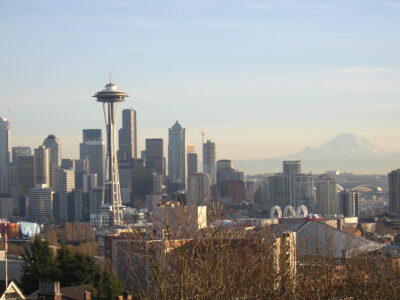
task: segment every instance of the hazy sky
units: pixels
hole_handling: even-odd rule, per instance
[[[349,132],[361,135],[389,150],[400,150],[400,13],[400,0],[346,0],[340,1],[318,0],[255,1],[251,0],[200,0],[128,1],[108,0],[78,1],[2,0],[0,4],[0,115],[11,119],[13,145],[38,146],[50,132],[61,138],[64,157],[77,157],[82,128],[104,128],[101,107],[91,96],[103,87],[111,70],[114,83],[131,96],[122,106],[137,109],[140,149],[145,138],[167,137],[167,131],[177,119],[187,129],[187,142],[200,146],[200,130],[204,129],[208,137],[216,142],[218,158],[242,159],[277,156],[298,151],[307,146],[317,146],[341,132]]]

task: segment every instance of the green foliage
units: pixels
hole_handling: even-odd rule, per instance
[[[111,299],[122,293],[123,287],[121,283],[114,275],[107,273],[104,269],[93,257],[79,253],[73,253],[67,246],[63,245],[57,252],[55,256],[52,253],[47,241],[36,238],[31,247],[26,253],[24,260],[23,273],[21,285],[23,290],[28,293],[33,292],[38,289],[38,284],[40,280],[60,281],[62,287],[78,285],[91,285],[93,292],[93,299]]]
[[[26,249],[24,257],[23,274],[21,280],[21,285],[25,293],[31,293],[37,290],[40,280],[52,280],[55,276],[55,262],[53,258],[53,254],[51,249],[47,241],[39,238],[35,238],[30,248]]]

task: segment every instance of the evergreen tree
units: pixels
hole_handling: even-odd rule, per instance
[[[91,285],[93,293],[93,299],[112,299],[116,296],[121,294],[123,290],[123,284],[113,275],[108,273],[93,257],[79,253],[73,253],[67,246],[63,245],[58,249],[56,257],[54,257],[47,241],[36,238],[24,257],[23,273],[21,285],[25,293],[32,293],[38,289],[39,281],[43,280],[58,281],[62,287],[78,285]]]
[[[22,267],[23,273],[21,280],[21,286],[25,293],[31,293],[37,290],[39,285],[39,281],[44,280],[54,280],[56,276],[56,268],[53,254],[51,249],[47,241],[38,237],[34,239],[34,240],[31,246],[25,251],[23,269]]]

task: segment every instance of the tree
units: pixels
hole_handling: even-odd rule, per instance
[[[73,253],[68,246],[62,245],[54,256],[47,241],[36,237],[30,248],[26,250],[24,258],[23,272],[21,284],[22,289],[27,293],[31,293],[37,290],[39,285],[39,281],[45,280],[54,281],[59,281],[62,287],[78,285],[88,285],[92,287],[93,295],[93,299],[111,299],[123,292],[123,285],[114,275],[107,273],[105,269],[92,257],[81,253]]]
[[[56,270],[55,263],[52,251],[47,241],[40,238],[36,237],[33,242],[30,248],[26,249],[25,254],[23,257],[24,261],[23,268],[23,274],[21,280],[21,286],[25,293],[31,293],[37,290],[40,280],[54,280]]]
[[[94,296],[95,299],[111,299],[115,296],[121,294],[123,290],[123,287],[120,281],[113,275],[106,272],[102,266],[92,257],[84,254],[78,253],[73,254],[73,252],[66,246],[62,246],[58,251],[56,256],[57,280],[60,281],[61,286],[67,286],[87,284],[93,288]]]

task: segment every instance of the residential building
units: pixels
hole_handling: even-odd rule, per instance
[[[324,216],[333,216],[338,213],[337,208],[338,207],[337,202],[336,183],[334,178],[328,175],[322,175],[317,178],[315,183],[316,193],[316,203],[315,212]]]
[[[196,205],[194,206],[204,205],[208,203],[210,195],[210,178],[208,174],[204,173],[195,173],[190,175],[188,179],[188,184],[186,196],[187,205]]]
[[[266,185],[269,189],[267,193],[267,199],[265,199],[265,209],[271,209],[274,205],[283,208],[290,205],[294,208],[298,207],[302,205],[306,206],[309,212],[313,214],[315,205],[314,196],[314,184],[312,174],[299,173],[301,170],[300,161],[285,161],[283,164],[283,168],[285,172],[276,174],[268,177]]]
[[[341,192],[340,192],[339,196],[340,210],[344,217],[358,217],[359,213],[359,193],[354,191],[349,190],[345,190]]]
[[[178,203],[174,203],[170,202],[165,204],[154,207],[153,218],[153,223],[154,229],[159,236],[171,236],[175,238],[187,238],[189,237],[194,238],[200,229],[207,227],[207,206],[195,206],[193,205],[183,206]]]

